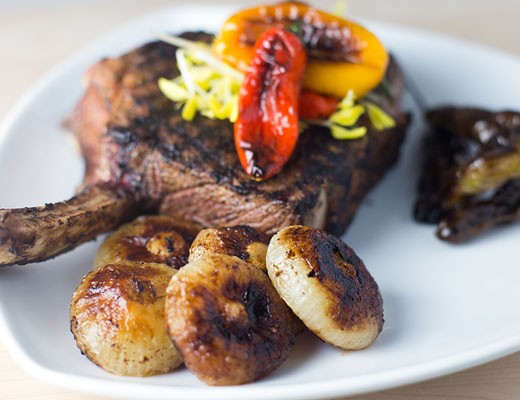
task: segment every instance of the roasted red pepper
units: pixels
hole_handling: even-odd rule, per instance
[[[258,180],[267,179],[278,173],[291,156],[298,138],[298,100],[303,80],[306,63],[306,52],[300,40],[296,35],[280,28],[272,28],[261,34],[254,47],[254,54],[240,91],[239,114],[234,130],[235,143],[241,164],[247,173]]]

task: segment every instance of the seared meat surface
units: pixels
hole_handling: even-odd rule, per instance
[[[381,178],[384,172],[395,162],[410,116],[402,111],[400,102],[404,89],[402,73],[393,61],[388,68],[385,90],[379,89],[372,93],[372,99],[396,119],[396,127],[383,132],[375,131],[365,115],[361,122],[370,128],[366,138],[353,141],[340,141],[333,139],[328,128],[310,126],[301,134],[297,148],[290,161],[278,176],[263,182],[256,182],[244,173],[239,163],[233,140],[233,125],[227,121],[211,120],[198,115],[191,123],[184,121],[174,106],[158,89],[157,80],[161,77],[171,78],[178,75],[175,59],[175,46],[154,41],[117,58],[105,59],[91,67],[86,76],[86,92],[68,120],[68,125],[78,139],[87,166],[80,196],[88,199],[96,196],[96,187],[112,188],[115,202],[124,203],[118,209],[118,218],[107,219],[80,237],[66,239],[67,229],[52,218],[52,214],[44,221],[37,220],[44,208],[0,210],[0,265],[31,262],[48,258],[73,247],[142,213],[157,212],[196,222],[207,227],[246,224],[270,235],[285,226],[297,224],[311,225],[339,235],[346,229],[363,197]],[[67,243],[59,246],[55,239],[35,251],[30,243],[44,243],[46,238],[37,236],[52,231],[54,237],[63,236]],[[212,36],[202,33],[186,33],[185,38],[209,41]],[[84,219],[94,219],[99,209],[92,207],[82,214]],[[66,202],[55,206],[54,212],[66,206]]]

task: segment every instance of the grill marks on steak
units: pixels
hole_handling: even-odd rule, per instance
[[[299,144],[291,160],[282,173],[272,179],[259,183],[252,180],[243,172],[236,155],[232,125],[226,121],[210,120],[199,115],[191,122],[186,122],[157,89],[156,82],[160,76],[171,77],[178,75],[174,61],[175,47],[159,42],[146,45],[136,51],[135,65],[127,70],[130,75],[146,76],[143,86],[154,90],[141,91],[133,86],[124,85],[122,90],[130,93],[134,103],[150,105],[147,115],[140,114],[127,121],[120,118],[110,122],[105,139],[110,156],[106,163],[101,163],[96,176],[110,175],[110,179],[138,188],[142,197],[151,197],[160,204],[161,212],[178,215],[193,215],[194,219],[206,225],[218,225],[233,222],[249,223],[270,234],[282,227],[281,223],[303,223],[307,213],[314,209],[322,189],[327,193],[329,216],[326,228],[337,234],[343,232],[361,199],[395,159],[404,129],[408,121],[407,116],[397,110],[383,95],[379,96],[383,107],[396,116],[398,127],[390,132],[369,132],[369,140],[351,141],[337,141],[332,138],[328,129],[312,126],[300,136]],[[395,94],[398,99],[402,92],[402,80],[396,65],[392,64],[388,73]],[[278,216],[279,223],[262,221],[274,214]],[[129,79],[127,74],[120,81],[133,83],[138,79]],[[189,37],[208,40],[209,36],[200,34]],[[110,174],[105,173],[104,164],[111,166]],[[150,71],[148,75],[140,74],[142,69]],[[141,63],[148,58],[154,63]],[[143,58],[142,51],[150,56]],[[127,114],[125,107],[121,114]],[[141,95],[145,100],[139,101]]]
[[[370,128],[366,138],[354,141],[340,141],[333,139],[328,128],[311,126],[302,133],[292,158],[279,175],[264,182],[253,181],[242,170],[234,147],[232,123],[197,116],[191,123],[184,121],[172,103],[160,93],[156,81],[161,77],[171,78],[178,75],[175,59],[175,47],[161,42],[153,42],[138,48],[118,58],[102,60],[91,68],[86,75],[87,86],[85,94],[66,123],[77,138],[86,163],[86,172],[82,188],[87,190],[100,185],[128,193],[127,206],[138,212],[159,212],[198,222],[205,226],[247,224],[271,235],[286,225],[297,224],[313,225],[340,235],[350,222],[362,198],[396,159],[410,117],[399,108],[404,88],[402,74],[394,61],[390,65],[386,76],[395,102],[382,91],[373,93],[374,100],[396,119],[397,127],[380,133]],[[201,33],[186,33],[185,38],[209,41],[211,36]],[[98,232],[88,232],[83,241],[114,227],[100,226]],[[44,248],[38,259],[46,257]],[[10,262],[28,262],[25,258]],[[363,123],[371,126],[365,116]],[[7,263],[0,258],[0,265]]]

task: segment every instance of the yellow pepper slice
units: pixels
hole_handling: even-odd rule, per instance
[[[246,9],[231,16],[224,24],[219,35],[213,44],[213,48],[218,57],[242,71],[246,71],[253,54],[252,49],[257,38],[270,27],[276,26],[288,29],[300,35],[308,52],[308,58],[303,87],[321,94],[342,98],[349,90],[353,90],[357,97],[361,97],[377,86],[384,76],[388,62],[388,54],[382,44],[375,35],[356,23],[316,9],[303,3],[290,1],[279,4]]]

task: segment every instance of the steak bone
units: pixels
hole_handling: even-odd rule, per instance
[[[126,192],[107,185],[100,185],[87,188],[77,195],[66,201],[37,207],[10,209],[0,209],[0,267],[15,264],[24,264],[46,260],[76,247],[80,244],[93,239],[98,235],[116,227],[135,216],[137,208],[132,196]]]

